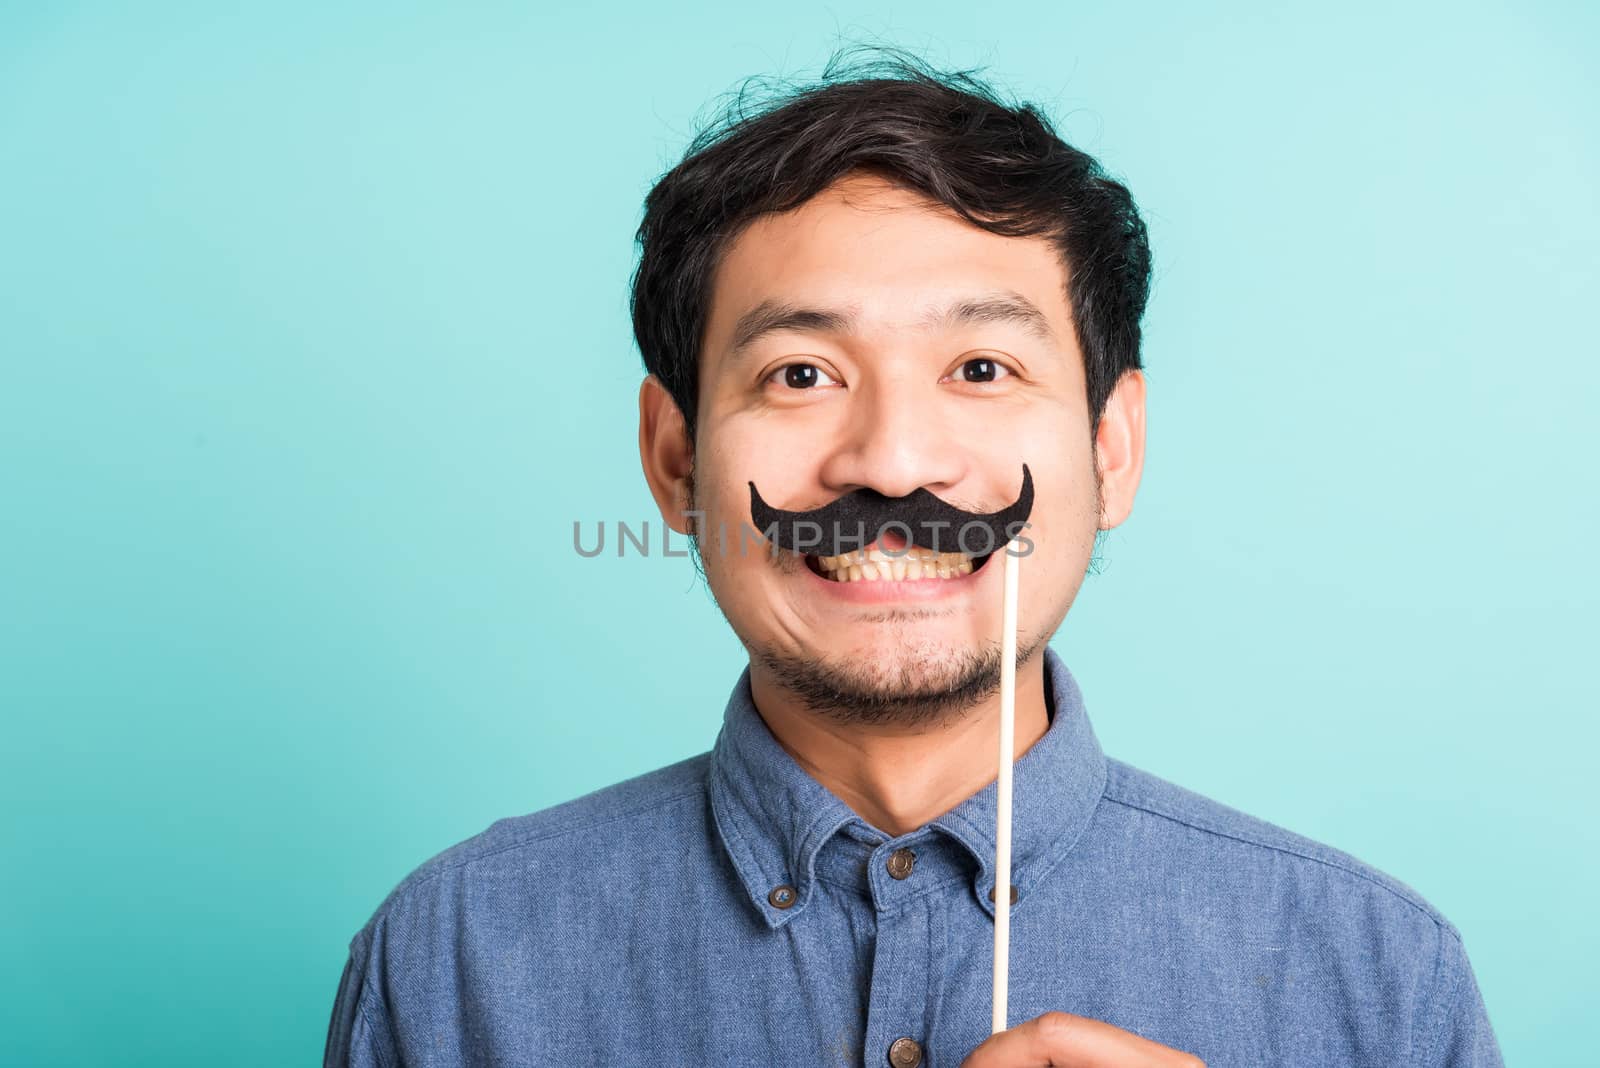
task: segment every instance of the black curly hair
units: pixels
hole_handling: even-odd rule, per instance
[[[642,253],[632,279],[630,305],[634,332],[647,370],[661,380],[683,413],[692,443],[696,428],[699,361],[716,265],[737,234],[759,215],[796,208],[850,171],[869,171],[943,204],[976,226],[1004,236],[1045,236],[1060,250],[1077,337],[1084,361],[1092,433],[1121,374],[1140,367],[1141,320],[1150,289],[1151,261],[1146,228],[1126,187],[1107,175],[1095,159],[1063,141],[1034,104],[1011,105],[969,71],[941,71],[900,48],[852,46],[834,54],[817,82],[751,101],[762,79],[748,79],[718,116],[694,137],[684,157],[651,188],[636,237]]]

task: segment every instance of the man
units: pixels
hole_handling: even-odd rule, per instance
[[[644,472],[664,518],[693,541],[706,582],[749,654],[712,752],[544,811],[504,821],[430,860],[401,883],[354,938],[328,1032],[327,1065],[841,1065],[1003,1068],[1043,1065],[1496,1065],[1499,1054],[1459,933],[1411,889],[1344,854],[1222,806],[1102,755],[1073,675],[1047,643],[1072,604],[1100,533],[1129,516],[1143,465],[1145,384],[1138,349],[1150,267],[1144,227],[1127,192],[1029,109],[1009,107],[977,82],[898,57],[887,67],[834,78],[702,134],[647,198],[632,313],[648,373],[641,389],[639,438]],[[1018,617],[1009,1030],[989,1038],[1002,558],[998,553],[935,553],[889,534],[849,553],[747,543],[757,501],[789,512],[865,500],[891,512],[919,499],[987,515],[1017,502],[1024,464],[1032,488]]]

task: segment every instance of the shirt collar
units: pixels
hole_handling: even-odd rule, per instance
[[[754,907],[772,928],[780,927],[802,912],[812,895],[817,854],[833,835],[848,827],[855,836],[878,833],[794,761],[769,730],[753,704],[748,665],[733,688],[710,762],[709,791],[715,825]],[[1078,684],[1058,654],[1047,645],[1044,650],[1045,685],[1054,710],[1048,731],[1013,766],[1012,880],[1020,908],[1033,888],[1062,860],[1086,827],[1104,791],[1106,761],[1089,722]],[[973,857],[973,887],[976,904],[992,913],[997,785],[993,782],[906,839],[939,830],[958,841]]]

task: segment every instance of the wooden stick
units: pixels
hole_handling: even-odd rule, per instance
[[[992,1034],[1007,1029],[1012,801],[1012,772],[1015,744],[1015,671],[1019,556],[1012,551],[1019,550],[1018,542],[1012,541],[1005,548],[1002,616],[999,751],[998,755],[994,939]]]

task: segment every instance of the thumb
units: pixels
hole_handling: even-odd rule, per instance
[[[1062,1012],[1050,1012],[992,1036],[980,1045],[962,1063],[962,1068],[1205,1068],[1203,1060],[1101,1021]]]

